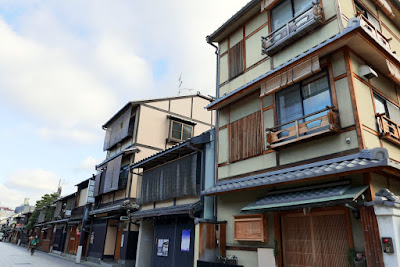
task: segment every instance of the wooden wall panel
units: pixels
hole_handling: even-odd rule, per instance
[[[373,207],[360,207],[360,214],[363,232],[364,240],[365,252],[368,266],[384,267],[382,251],[380,243],[380,239],[379,230],[376,218]]]
[[[232,162],[244,159],[261,154],[263,146],[262,133],[261,112],[259,111],[252,114],[234,122],[229,125],[229,134],[230,138],[229,143],[230,148],[229,161]]]

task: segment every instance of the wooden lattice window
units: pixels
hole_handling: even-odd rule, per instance
[[[228,53],[229,59],[229,79],[233,79],[244,71],[244,64],[243,60],[244,54],[243,49],[244,51],[243,45],[243,41],[241,41],[235,45],[231,48],[229,50],[229,55]]]
[[[261,113],[262,112],[258,111],[241,119],[231,123],[229,126],[229,149],[230,147],[229,160],[231,162],[241,160],[261,154],[263,145],[262,142],[262,134]]]
[[[267,222],[265,214],[256,214],[254,215],[246,215],[234,216],[234,240],[239,241],[253,241],[268,242],[268,231]]]

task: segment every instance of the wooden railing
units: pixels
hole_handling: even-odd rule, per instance
[[[389,43],[391,39],[386,38],[381,32],[381,31],[376,28],[364,15],[360,14],[358,16],[360,19],[361,26],[370,36],[384,47],[390,51],[391,50],[390,43]]]
[[[289,21],[282,27],[272,32],[265,37],[261,37],[262,39],[262,54],[266,54],[270,56],[277,52],[282,48],[287,45],[294,42],[302,36],[312,31],[323,23],[323,12],[321,7],[318,2],[314,2],[311,7],[299,15],[295,17]]]
[[[275,148],[317,136],[329,133],[340,132],[339,115],[337,109],[334,107],[328,106],[324,109],[299,118],[280,125],[274,126],[276,127],[266,129],[266,134],[268,146],[270,148]],[[291,124],[295,124],[292,126],[287,126]],[[312,119],[309,118],[319,116]]]
[[[377,123],[379,128],[379,132],[381,137],[396,144],[400,145],[400,125],[395,122],[387,117],[385,113],[379,113],[381,114],[376,114]]]

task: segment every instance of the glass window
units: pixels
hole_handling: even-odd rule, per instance
[[[175,139],[181,140],[181,134],[182,128],[182,124],[178,122],[173,121],[172,124],[172,126],[171,137]]]
[[[293,0],[294,15],[295,17],[299,15],[300,15],[307,10],[312,7],[312,1],[308,0]]]
[[[374,99],[376,111],[378,114],[382,114],[385,113],[388,118],[389,116],[387,109],[386,102],[383,98],[376,94],[374,94]]]
[[[293,18],[293,14],[291,1],[290,0],[286,0],[281,3],[272,9],[271,12],[272,31],[274,31],[280,28],[286,24],[289,20]]]
[[[312,7],[312,0],[285,0],[272,9],[271,12],[272,32],[282,27],[290,20],[300,15],[307,10]]]
[[[300,91],[298,85],[294,85],[277,93],[278,115],[279,113],[278,120],[278,124],[283,124],[301,117],[303,116],[301,97]]]
[[[304,112],[304,116],[318,111],[326,108],[326,106],[331,106],[331,97],[329,87],[329,83],[328,78],[325,73],[321,73],[321,75],[317,76],[311,81],[307,82],[307,80],[303,83],[302,90],[303,102]],[[307,118],[309,120],[321,116],[321,113],[314,116]]]
[[[176,140],[179,141],[183,141],[192,137],[193,127],[192,125],[188,125],[180,122],[174,121],[172,121],[171,136],[171,138]]]
[[[374,27],[380,31],[381,31],[381,29],[379,21],[369,12],[368,12],[366,8],[359,3],[357,2],[355,2],[356,8],[357,13],[363,13],[364,17],[368,19],[368,20]]]
[[[316,112],[324,109],[328,106],[332,105],[329,82],[327,73],[324,71],[281,91],[276,94],[278,124],[282,124]],[[305,122],[322,116],[328,112],[323,113],[319,113],[313,116],[305,118]],[[289,124],[282,127],[282,129],[290,127],[295,124]],[[301,124],[303,121],[300,121]]]

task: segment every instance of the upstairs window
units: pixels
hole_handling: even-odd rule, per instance
[[[278,122],[279,125],[284,124],[324,109],[328,106],[332,105],[330,89],[327,73],[324,71],[322,72],[279,92],[276,95]],[[306,118],[302,122],[311,120],[324,114],[323,112]],[[294,122],[283,126],[283,128],[287,128],[293,126]]]
[[[379,21],[369,12],[368,12],[366,8],[359,3],[357,2],[355,2],[356,9],[357,15],[362,14],[377,30],[381,31],[381,29]]]
[[[243,50],[243,41],[241,41],[235,45],[231,48],[230,47],[228,55],[229,67],[229,79],[232,79],[236,77],[241,74],[244,70],[244,64],[243,59],[244,55]]]
[[[385,114],[385,116],[393,121],[398,124],[400,124],[400,112],[399,108],[387,100],[376,93],[374,93],[374,101],[377,115],[378,114]]]
[[[312,0],[285,0],[273,8],[271,11],[272,32],[284,26],[287,22],[296,17],[300,15],[307,10],[312,7]]]
[[[172,141],[176,141],[178,142],[183,141],[192,137],[193,130],[193,126],[185,123],[173,120],[171,120],[170,138]]]

